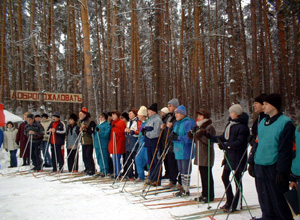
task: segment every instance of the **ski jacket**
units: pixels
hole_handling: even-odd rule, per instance
[[[162,120],[158,114],[155,114],[148,118],[147,122],[144,128],[148,131],[146,132],[145,137],[145,147],[150,148],[156,148],[157,143],[160,135],[161,129]]]
[[[209,142],[207,137],[204,135],[202,135],[199,140],[195,138],[195,157],[194,164],[200,166],[208,167],[208,146]],[[215,129],[212,124],[212,121],[209,119],[204,119],[200,126],[198,131],[201,129],[205,129],[207,133],[208,133],[214,136],[216,133]],[[214,144],[212,143],[210,143],[210,166],[213,166],[214,162],[215,155],[214,148]]]
[[[119,118],[116,120],[112,121],[111,126],[111,131],[109,145],[109,153],[112,154],[122,154],[126,153],[125,142],[125,136],[124,131],[126,127],[126,123]]]
[[[129,121],[127,125],[127,128],[131,129],[129,133],[126,132],[126,151],[131,152],[133,149],[134,147],[134,152],[136,152],[138,148],[138,143],[137,143],[139,131],[142,122],[136,117],[135,118]]]
[[[49,131],[48,130],[48,128],[51,123],[51,121],[52,120],[48,119],[44,121],[41,121],[42,127],[43,125],[44,131]],[[46,132],[45,132],[44,136],[43,141],[48,141],[49,139],[49,134]]]
[[[100,144],[102,149],[108,149],[108,145],[110,140],[111,131],[111,127],[107,121],[104,121],[96,126],[96,128],[99,128],[100,130],[98,133],[95,128],[94,137],[94,147],[100,149]]]
[[[25,135],[24,130],[25,132],[25,127],[27,123],[26,121],[25,121],[21,123],[18,129],[16,140],[16,142],[20,147],[20,157],[28,158],[30,156],[30,152],[29,147],[26,147],[26,144],[28,140],[28,137]],[[25,150],[26,148],[26,152]]]
[[[275,165],[276,166],[276,170],[288,174],[290,173],[291,163],[293,159],[293,144],[295,128],[291,119],[281,113],[279,113],[271,118],[268,115],[260,124],[258,130],[258,144],[256,152],[254,156],[254,163],[260,165],[264,166]]]
[[[79,145],[80,141],[81,140],[78,140],[79,131],[79,127],[76,125],[73,126],[73,127],[69,124],[67,129],[66,142],[67,149],[77,149]]]
[[[85,128],[83,131],[82,137],[81,140],[82,145],[92,145],[93,143],[93,139],[92,135],[95,129],[96,123],[91,119],[89,115],[87,115],[84,119],[79,121],[78,124],[79,129],[83,124]]]
[[[221,166],[225,165],[225,169],[230,170],[230,165],[233,170],[236,170],[240,162],[238,172],[242,172],[246,170],[247,153],[244,155],[248,145],[248,139],[250,132],[248,127],[248,123],[249,117],[247,113],[243,112],[239,117],[239,118],[234,120],[229,117],[229,122],[226,126],[224,133],[220,136],[211,136],[211,141],[217,144],[217,138],[220,138],[226,148],[224,158]],[[228,164],[225,158],[225,154],[227,158],[230,164]]]
[[[47,130],[47,132],[50,136],[50,143],[53,144],[57,145],[59,146],[64,145],[66,131],[66,127],[64,123],[63,122],[59,120],[60,121],[54,122],[52,121],[49,126]],[[54,128],[56,130],[54,134],[52,132],[50,133],[48,132],[50,128]]]
[[[19,148],[18,144],[16,142],[16,138],[18,130],[19,129],[11,128],[7,128],[7,129],[4,133],[4,140],[3,145],[4,149],[9,150],[7,151],[15,150]]]
[[[299,125],[295,131],[295,135],[296,151],[296,157],[293,159],[292,164],[292,173],[297,176],[300,176],[300,127]]]
[[[195,121],[188,117],[186,117],[179,121],[178,121],[174,124],[173,131],[175,133],[178,135],[178,140],[174,141],[173,140],[174,145],[174,149],[175,157],[176,160],[189,160],[191,156],[191,152],[192,154],[192,158],[194,158],[194,146],[192,146],[192,141],[188,136],[188,131],[190,131],[195,125]]]
[[[36,144],[40,144],[43,139],[44,132],[44,128],[43,127],[40,123],[35,122],[34,121],[32,125],[28,124],[26,124],[24,132],[24,133],[29,139],[29,131],[34,131],[34,134],[32,136],[32,143]]]

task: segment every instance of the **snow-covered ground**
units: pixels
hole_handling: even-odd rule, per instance
[[[7,168],[9,165],[9,154],[1,148],[0,151],[0,161],[1,167],[0,174],[0,219],[10,220],[65,219],[79,220],[94,219],[174,219],[172,216],[176,216],[198,212],[207,210],[207,204],[193,205],[162,209],[150,209],[154,206],[144,206],[152,202],[143,203],[142,197],[133,195],[127,192],[123,193],[119,192],[124,183],[119,184],[119,189],[112,189],[109,184],[100,183],[96,184],[79,182],[67,183],[56,181],[58,177],[46,175],[36,179],[32,174],[22,175],[8,175],[8,173],[18,170],[19,168]],[[215,197],[223,197],[224,189],[221,179],[222,168],[220,166],[223,157],[222,152],[215,145],[216,158],[213,172],[215,183]],[[248,205],[258,205],[257,195],[253,179],[246,173],[243,180],[244,195]],[[228,219],[249,220],[251,217],[248,211],[236,214],[231,214]],[[193,196],[186,198],[172,198],[163,200],[159,200],[151,203],[160,203],[175,202],[185,200],[191,200]],[[197,185],[197,178],[198,174],[197,167],[193,166],[191,185]],[[131,183],[124,187],[128,191],[142,186]],[[260,217],[261,213],[260,209],[250,211],[253,216]],[[149,200],[153,198],[160,198],[163,194],[146,196]],[[218,215],[214,219],[226,219],[227,215]],[[216,208],[218,203],[211,203],[212,208]],[[198,189],[192,189],[191,192],[196,193]],[[29,166],[20,168],[21,169],[29,169]],[[171,195],[171,193],[164,193],[164,195]]]

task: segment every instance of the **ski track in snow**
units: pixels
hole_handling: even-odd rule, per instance
[[[0,176],[0,220],[45,220],[62,219],[66,220],[107,219],[126,219],[134,220],[147,219],[151,220],[164,219],[173,219],[172,215],[178,216],[207,210],[207,204],[192,205],[163,209],[151,209],[138,202],[143,199],[139,196],[134,196],[128,192],[118,193],[122,188],[123,184],[120,184],[118,189],[109,188],[109,184],[83,184],[82,182],[64,183],[57,181],[50,182],[49,180],[57,178],[48,176],[37,178],[33,177],[30,173],[26,175],[6,176]],[[222,197],[224,191],[224,187],[221,178],[222,169],[220,166],[223,158],[223,154],[215,144],[215,150],[216,156],[213,171],[215,186],[215,197]],[[244,195],[249,206],[258,204],[257,195],[253,178],[245,172],[243,183]],[[8,169],[9,163],[9,154],[0,148],[0,163],[2,168],[0,171],[3,174],[15,171],[18,169]],[[229,219],[249,220],[251,217],[249,212],[234,214],[230,214]],[[175,202],[195,198],[191,196],[187,198],[174,198],[154,201],[151,203],[160,203]],[[192,174],[191,185],[197,185],[197,179],[198,171],[196,166],[193,166]],[[163,195],[172,195],[170,192],[157,195],[148,195],[147,199],[158,198]],[[252,216],[261,217],[261,209],[251,210]],[[129,184],[124,188],[128,191],[137,187],[132,184]],[[219,215],[214,218],[220,220],[226,219],[227,215]],[[216,208],[219,203],[211,203],[211,208]],[[192,189],[191,192],[196,193],[198,189]],[[82,171],[83,167],[81,162],[80,166]],[[163,184],[168,182],[165,179]],[[145,204],[151,204],[150,201]],[[139,189],[142,186],[138,185]]]

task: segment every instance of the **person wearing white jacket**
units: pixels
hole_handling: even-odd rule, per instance
[[[17,151],[19,147],[17,143],[16,142],[16,137],[18,130],[19,129],[16,129],[11,121],[8,121],[6,125],[6,130],[4,133],[4,139],[3,146],[5,150],[10,152],[10,164],[9,168],[16,167],[17,167]]]

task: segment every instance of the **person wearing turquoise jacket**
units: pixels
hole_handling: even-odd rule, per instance
[[[295,136],[296,152],[296,156],[293,160],[292,163],[292,167],[291,169],[292,173],[292,177],[295,179],[291,182],[290,186],[291,188],[295,188],[298,183],[298,185],[299,187],[300,181],[300,125],[296,128],[295,132]],[[300,191],[298,187],[298,200],[299,209],[300,211]]]
[[[94,145],[98,166],[99,164],[100,170],[100,176],[105,177],[108,173],[109,165],[108,161],[109,159],[108,144],[110,140],[110,135],[111,127],[107,121],[108,117],[109,116],[105,113],[101,113],[99,119],[100,123],[96,126],[94,134]]]
[[[191,162],[190,160],[194,158],[194,147],[190,138],[189,140],[188,133],[191,129],[192,130],[195,125],[195,121],[192,119],[186,116],[186,106],[181,105],[176,108],[175,113],[176,121],[174,125],[173,130],[168,139],[174,143],[174,148],[175,158],[177,161],[178,168],[181,178],[181,182],[180,184],[182,187],[179,192],[173,194],[178,197],[183,196],[190,196],[189,188],[190,182],[191,166]]]

